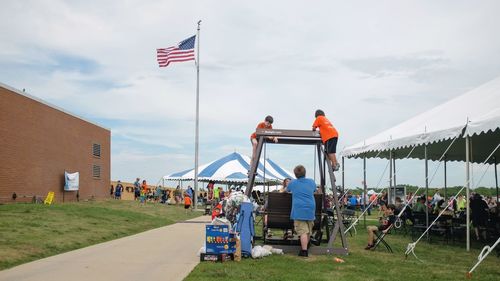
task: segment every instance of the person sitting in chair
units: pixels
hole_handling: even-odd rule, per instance
[[[306,172],[305,166],[299,165],[294,168],[294,172],[296,179],[291,181],[287,186],[287,190],[292,193],[292,207],[290,217],[294,222],[295,233],[296,232],[300,239],[301,249],[298,255],[306,257],[308,256],[308,243],[314,226],[316,203],[315,205],[314,193],[317,187],[313,179],[305,178]]]
[[[394,214],[395,206],[394,204],[389,204],[384,211],[385,218],[381,219],[381,224],[378,226],[369,226],[367,227],[368,235],[368,244],[365,248],[365,250],[369,250],[373,248],[374,246],[374,239],[376,232],[381,231],[386,234],[390,229],[396,218]]]

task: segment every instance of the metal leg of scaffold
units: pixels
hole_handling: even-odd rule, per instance
[[[337,217],[335,224],[328,242],[327,253],[329,254],[333,254],[348,255],[348,247],[346,237],[344,231],[343,218],[341,213],[340,206],[338,199],[337,189],[336,184],[336,180],[331,162],[328,158],[325,164],[328,168],[328,172],[330,177],[332,188],[333,193],[334,205],[335,210],[334,211]],[[342,248],[333,248],[333,244],[337,236],[337,233],[340,233],[340,236],[342,244]],[[329,156],[327,154],[323,149],[324,156],[325,158]]]
[[[260,158],[262,151],[264,141],[264,137],[260,136],[258,140],[258,142],[253,161],[252,160],[251,166],[249,172],[247,186],[245,191],[246,197],[247,195],[250,199],[251,197],[251,193],[255,182],[255,178],[257,174],[257,170]]]

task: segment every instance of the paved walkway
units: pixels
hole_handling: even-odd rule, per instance
[[[80,249],[28,263],[0,272],[0,280],[32,281],[36,280],[65,281],[92,280],[127,281],[180,280],[184,279],[199,262],[198,251],[203,244],[205,232],[205,224],[210,222],[210,217],[202,216],[191,220],[155,229],[134,235]]]

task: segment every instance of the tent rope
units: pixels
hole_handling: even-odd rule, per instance
[[[439,163],[434,172],[429,182],[429,186],[433,180],[436,174],[438,169],[439,169],[441,164],[441,160],[445,157],[446,154],[452,146],[459,136],[456,136],[453,140],[448,146],[447,148],[441,156],[438,161]],[[403,213],[410,203],[411,202],[413,202],[413,200],[415,197],[417,193],[422,187],[418,187],[417,189],[409,200],[408,199],[404,206],[401,210],[400,212],[397,216],[397,218],[400,218]]]
[[[421,235],[415,242],[411,243],[409,243],[407,249],[405,253],[406,258],[410,252],[411,253],[416,257],[414,250],[419,241],[421,240],[423,236],[425,236],[430,229],[453,202],[454,201],[449,201],[447,205],[438,215],[435,219]],[[484,175],[487,171],[489,167],[489,166],[486,166],[486,165],[487,162],[500,146],[500,142],[481,165],[482,169],[485,165],[486,167],[486,168],[481,179],[482,179]],[[466,182],[466,185],[459,190],[455,196],[455,198],[460,194],[469,183],[470,179]],[[477,182],[476,185],[477,188],[477,185],[481,182]]]
[[[499,244],[500,244],[500,236],[497,241],[491,246],[487,245],[483,248],[478,257],[478,261],[467,273],[467,277],[471,278],[472,273],[483,260],[487,257],[490,252],[492,252],[495,247]]]
[[[363,211],[356,219],[355,221],[351,223],[349,227],[344,231],[344,234],[346,234],[359,220],[367,211],[372,206],[375,201],[373,201],[368,204],[368,205]],[[376,189],[378,188],[384,175],[387,170],[388,167],[391,160],[386,164],[386,166],[377,184]],[[411,150],[406,157],[407,158],[411,155],[416,147],[416,145],[414,145]],[[377,195],[381,194],[387,188],[383,188]],[[366,197],[366,193],[364,196]],[[376,158],[378,156],[377,154]]]
[[[347,191],[351,190],[353,189],[347,188],[346,187],[346,191],[345,189],[342,195],[338,200],[339,202],[343,200],[342,199],[346,196],[344,195],[347,195]],[[380,150],[374,158],[376,158],[381,154],[382,150],[381,151]],[[382,179],[384,174],[385,174],[385,170],[384,171],[383,175],[382,175],[380,180],[379,181],[379,185],[380,183],[381,178]],[[386,168],[384,168],[387,169],[387,165]]]

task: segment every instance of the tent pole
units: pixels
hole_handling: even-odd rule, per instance
[[[391,197],[392,187],[393,172],[392,163],[392,150],[390,150],[389,153],[389,165],[390,163],[389,170],[390,171],[389,174],[390,179],[389,182],[389,187],[387,197],[388,200],[387,204],[393,203],[392,202],[392,195]]]
[[[447,201],[447,168],[446,163],[447,165],[447,159],[445,154],[444,159],[444,198],[446,203]]]
[[[500,202],[499,197],[499,189],[498,182],[497,165],[497,159],[495,155],[494,158],[494,166],[495,176],[496,190],[496,194],[497,196],[496,201],[497,203]]]
[[[364,189],[363,206],[363,211],[366,211],[367,202],[366,202],[368,198],[367,193],[366,174],[366,153],[363,158],[363,185]],[[364,226],[366,229],[366,212],[364,212]]]
[[[426,209],[425,207],[426,213],[426,226],[428,229],[429,225],[429,217],[428,198],[429,197],[428,192],[429,185],[428,178],[428,162],[427,149],[427,145],[425,145],[424,148],[425,169],[425,185],[426,189],[425,193],[426,199],[425,197]],[[429,242],[429,234],[427,231],[427,239]]]
[[[469,136],[466,136],[466,251],[470,251],[470,202],[469,204],[470,198],[470,194],[469,196],[470,190],[470,140]]]
[[[344,181],[345,183],[344,178],[345,174],[344,161],[344,157],[343,155],[341,160],[342,162],[342,193],[344,190],[345,186]]]
[[[393,160],[393,182],[394,188],[395,190],[397,185],[396,180],[396,154],[394,151]]]

